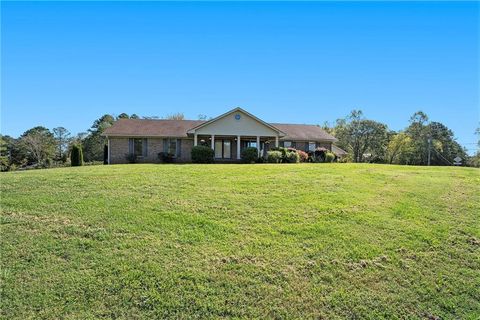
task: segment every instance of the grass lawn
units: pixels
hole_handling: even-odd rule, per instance
[[[467,168],[337,164],[265,165],[143,165],[137,164],[53,169],[1,174],[1,289],[0,316],[5,319],[112,318],[325,318],[435,318],[480,319],[480,170]]]

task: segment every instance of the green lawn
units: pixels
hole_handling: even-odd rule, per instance
[[[1,174],[1,317],[5,319],[112,318],[289,318],[432,318],[479,319],[480,313],[480,170],[467,168],[337,164],[301,164],[297,165],[125,165],[66,168]]]

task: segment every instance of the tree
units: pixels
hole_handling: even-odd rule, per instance
[[[419,165],[424,165],[428,164],[428,155],[430,147],[431,165],[451,165],[454,161],[453,159],[458,156],[466,160],[467,157],[465,149],[455,140],[453,132],[443,124],[439,122],[428,122],[428,116],[424,113],[418,110],[410,119],[410,124],[404,132],[411,138],[411,157],[410,164]],[[430,145],[427,141],[431,141]]]
[[[431,164],[436,165],[451,165],[454,161],[453,159],[458,156],[464,159],[468,158],[466,152],[462,146],[455,140],[453,132],[447,127],[443,124],[439,122],[431,122],[426,126],[428,135],[432,140],[431,149],[432,147],[432,155]]]
[[[198,120],[203,120],[203,121],[207,120],[207,115],[203,114],[199,114],[198,116]]]
[[[467,158],[467,163],[466,161],[467,166],[476,167],[480,167],[480,151],[477,151],[474,155]]]
[[[467,165],[469,166],[476,167],[480,167],[480,127],[478,127],[475,132],[478,138],[477,143],[477,147],[479,148],[473,156],[468,157],[467,161]]]
[[[25,150],[27,157],[29,163],[38,165],[39,166],[48,166],[50,163],[54,155],[56,142],[54,137],[50,130],[42,126],[38,126],[33,128],[26,131],[20,138],[20,143],[21,147]]]
[[[411,124],[425,125],[428,121],[429,119],[427,115],[422,111],[416,111],[410,118],[410,120],[409,120]]]
[[[8,171],[10,166],[8,154],[7,141],[2,137],[4,136],[0,135],[0,171]]]
[[[389,164],[409,164],[412,154],[413,149],[412,146],[412,140],[405,132],[401,132],[393,135],[389,141],[387,148],[387,160]]]
[[[88,136],[83,139],[82,143],[83,145],[85,161],[89,162],[92,161],[103,161],[103,154],[104,146],[107,140],[102,134],[106,128],[110,127],[115,122],[115,118],[112,115],[106,114],[94,121],[92,127],[88,130],[89,132]]]
[[[412,144],[412,157],[410,163],[416,165],[422,165],[427,164],[428,158],[428,144],[429,132],[427,127],[428,117],[425,113],[421,111],[417,111],[411,116],[410,121],[410,125],[406,128],[405,133],[411,138]]]
[[[183,113],[173,113],[175,114],[171,114],[164,117],[164,119],[171,120],[184,120],[185,118]]]
[[[477,140],[478,138],[477,143],[477,147],[479,147],[480,149],[480,127],[478,127],[479,128],[476,128],[475,133],[477,136]]]
[[[330,134],[334,135],[334,128],[328,121],[324,121],[323,125],[319,125],[320,129],[321,128],[326,132]]]
[[[363,114],[360,110],[353,110],[347,119],[339,119],[334,130],[335,134],[339,141],[338,143],[339,147],[349,151],[352,161],[357,162],[362,162],[366,160],[374,162],[384,161],[388,138],[388,131],[386,125],[372,120],[364,119]]]
[[[53,131],[54,137],[56,141],[57,149],[56,160],[59,161],[65,162],[67,157],[66,158],[67,154],[66,151],[68,150],[68,146],[71,139],[71,135],[70,133],[66,128],[62,127],[57,127],[53,129]]]
[[[7,135],[1,137],[4,142],[4,146],[6,150],[2,151],[2,153],[6,154],[8,159],[8,170],[16,169],[15,168],[26,164],[28,160],[26,159],[27,157],[26,150],[21,147],[20,140]]]
[[[124,113],[121,113],[121,114],[117,116],[117,120],[120,119],[128,119],[130,118],[128,114]]]
[[[81,146],[77,145],[73,145],[72,147],[71,156],[71,165],[74,166],[82,166],[83,164],[83,155]]]
[[[137,114],[133,114],[130,116],[126,113],[122,113],[116,117],[116,120],[121,119],[140,119],[140,118]]]
[[[81,145],[83,140],[88,136],[88,132],[80,132],[75,136],[71,138],[69,145],[69,150],[75,144]]]
[[[100,119],[95,120],[92,126],[88,131],[91,133],[103,132],[108,127],[112,126],[115,121],[114,117],[110,114],[106,114],[99,118]]]

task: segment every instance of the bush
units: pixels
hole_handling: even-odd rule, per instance
[[[108,164],[108,145],[104,145],[103,161],[103,164]]]
[[[326,162],[330,163],[334,161],[335,158],[335,154],[331,152],[326,152],[325,155],[325,162]]]
[[[71,165],[74,166],[82,166],[83,164],[83,154],[81,146],[77,145],[73,145],[72,147],[71,156]]]
[[[315,162],[315,152],[311,151],[308,151],[307,154],[308,158],[308,162]]]
[[[266,158],[262,157],[258,157],[256,161],[254,162],[257,163],[266,163]]]
[[[294,151],[289,150],[285,155],[283,162],[288,163],[297,163],[300,161],[300,157],[296,150],[294,148]]]
[[[128,163],[132,163],[130,164],[136,163],[137,159],[137,157],[132,153],[129,153],[125,154],[125,157]]]
[[[214,150],[211,148],[207,146],[194,146],[192,149],[191,154],[192,162],[197,163],[213,163],[214,161]]]
[[[309,157],[307,153],[301,150],[297,150],[298,156],[299,154],[300,162],[307,162]]]
[[[277,151],[281,152],[282,156],[282,162],[285,157],[288,150],[287,148],[281,147],[274,147],[269,150],[273,151]]]
[[[241,158],[244,163],[254,163],[257,161],[258,157],[258,152],[257,148],[253,147],[246,147],[241,153]]]
[[[299,163],[302,156],[305,162],[308,158],[308,155],[304,152],[296,149],[294,148],[275,147],[270,149],[270,151],[275,152],[279,152],[281,156],[281,157],[279,161],[277,161],[276,156],[277,158],[276,153],[273,157],[273,163]],[[267,157],[267,161],[270,162],[272,161],[268,161],[268,155]],[[301,152],[302,154],[299,153]]]
[[[158,153],[158,159],[159,159],[161,163],[173,163],[174,161],[174,155],[170,153],[166,152],[162,152]]]
[[[282,152],[280,151],[274,150],[272,151],[268,151],[267,154],[267,162],[270,163],[280,163],[282,160]]]
[[[328,151],[329,150],[323,147],[319,147],[315,149],[314,154],[314,162],[325,162],[325,158],[326,154]]]

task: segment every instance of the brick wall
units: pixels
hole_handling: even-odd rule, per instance
[[[317,142],[317,147],[323,147],[331,151],[332,147],[331,149],[332,143],[330,142]]]
[[[129,151],[129,138],[110,138],[110,163],[115,164],[128,163],[126,156]],[[143,163],[159,163],[158,154],[163,151],[163,138],[147,138],[147,156],[139,159],[136,161]],[[191,162],[191,150],[193,146],[193,139],[181,139],[181,145],[180,156],[175,162]],[[295,147],[299,150],[308,150],[308,142],[304,141],[295,141]],[[231,141],[232,155],[232,160],[236,160],[236,142],[233,138]],[[330,150],[332,143],[328,142],[317,142],[317,147],[324,147]],[[275,145],[272,143],[268,146],[271,148]]]
[[[110,137],[110,164],[121,164],[128,163],[126,156],[129,152],[129,138],[124,138]],[[147,138],[147,156],[138,158],[136,162],[143,163],[159,163],[158,153],[163,152],[163,138]],[[175,161],[180,162],[191,162],[191,149],[193,146],[193,139],[181,139],[181,144],[180,157]]]
[[[126,155],[129,151],[128,138],[110,138],[110,151],[109,149],[110,155],[110,163],[112,164],[116,164],[127,163]]]
[[[297,150],[301,150],[304,151],[308,150],[308,142],[300,141],[295,141],[295,147]]]
[[[161,138],[147,138],[147,156],[139,162],[148,163],[159,163],[158,154],[159,153],[163,151],[163,139]]]
[[[191,151],[193,147],[193,139],[182,139],[181,141],[181,145],[180,156],[178,160],[177,158],[177,162],[190,162],[191,160]]]

